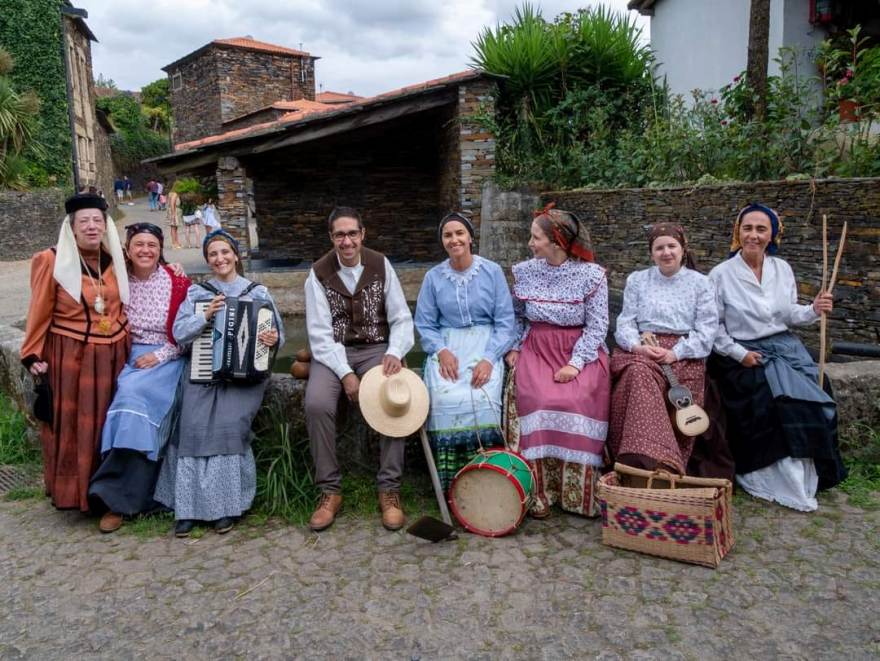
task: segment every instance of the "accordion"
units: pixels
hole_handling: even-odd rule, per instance
[[[218,380],[251,383],[261,382],[270,376],[278,346],[269,347],[258,340],[259,333],[274,328],[274,313],[272,305],[267,301],[256,301],[246,295],[258,284],[253,282],[239,297],[226,297],[224,307],[214,315],[213,324],[209,323],[193,343],[190,370],[190,380],[195,383],[208,383]],[[195,304],[195,312],[203,312],[211,301],[200,301]],[[201,284],[211,292],[220,293],[212,287]]]

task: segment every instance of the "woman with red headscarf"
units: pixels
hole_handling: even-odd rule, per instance
[[[573,213],[554,209],[550,205],[533,220],[529,247],[535,258],[514,266],[514,307],[519,327],[518,342],[507,356],[507,363],[515,368],[515,401],[517,418],[520,451],[534,469],[536,477],[536,495],[529,514],[536,518],[545,518],[555,502],[564,510],[587,516],[598,515],[595,490],[603,460],[603,451],[608,425],[610,386],[607,348],[604,342],[608,327],[608,292],[605,270],[594,263],[587,230]]]

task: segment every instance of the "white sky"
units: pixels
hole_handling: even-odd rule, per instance
[[[87,23],[100,42],[93,44],[93,68],[96,79],[99,74],[114,80],[120,89],[138,90],[144,85],[166,75],[160,68],[213,40],[249,35],[255,39],[306,51],[321,58],[316,63],[317,84],[325,90],[349,92],[367,96],[467,69],[473,50],[471,44],[483,27],[508,20],[522,0],[152,0],[74,0],[74,5],[88,11]],[[559,13],[601,3],[590,1],[545,0],[533,3],[540,7],[545,18],[551,19]],[[614,10],[626,12],[627,0],[603,0]],[[630,11],[643,28],[643,38],[647,43],[648,19]]]

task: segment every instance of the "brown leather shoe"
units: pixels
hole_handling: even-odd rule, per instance
[[[336,516],[340,510],[342,505],[342,495],[337,493],[322,492],[318,506],[310,518],[309,525],[310,529],[317,532],[328,528],[334,521]]]
[[[103,533],[112,533],[119,529],[123,523],[123,516],[120,514],[112,512],[107,512],[101,517],[99,524],[99,530]]]
[[[382,516],[382,523],[385,528],[392,531],[398,530],[404,526],[406,519],[401,504],[399,492],[391,491],[378,491],[379,506]]]

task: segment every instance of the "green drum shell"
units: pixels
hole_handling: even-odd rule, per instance
[[[454,515],[461,525],[471,532],[485,536],[496,537],[511,533],[518,527],[527,512],[535,486],[535,480],[533,472],[526,460],[520,454],[507,450],[488,450],[481,452],[458,472],[449,490],[449,501]],[[467,482],[469,475],[472,479],[474,472],[489,471],[496,475],[502,475],[516,492],[519,503],[519,511],[515,515],[509,511],[509,520],[503,525],[491,528],[474,521],[469,514],[475,509],[484,509],[484,502],[478,505],[460,501],[463,497],[461,485]]]

